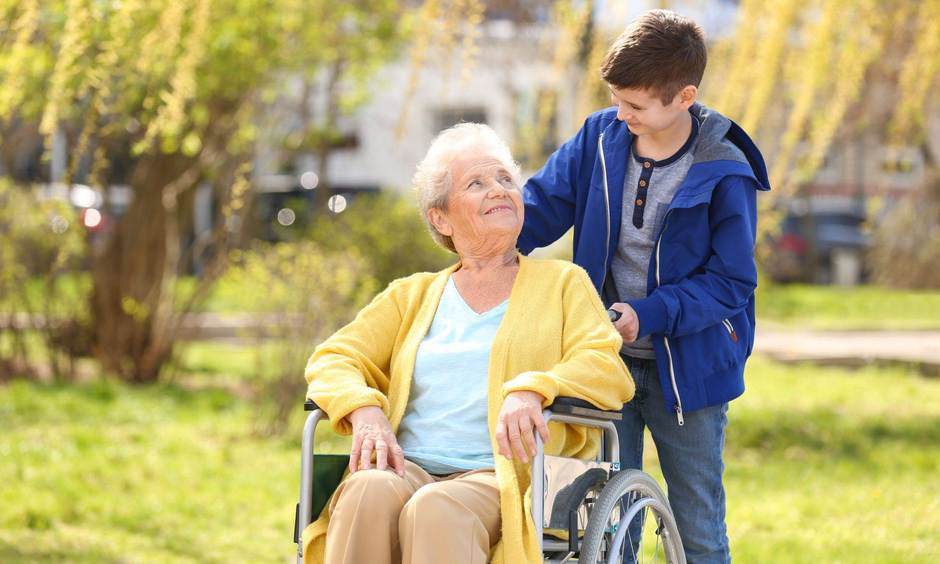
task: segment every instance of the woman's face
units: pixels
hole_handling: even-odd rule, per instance
[[[447,211],[434,208],[428,212],[432,224],[443,234],[451,237],[459,254],[483,256],[505,252],[514,248],[523,223],[524,209],[520,187],[514,181],[511,174],[499,160],[483,152],[471,150],[452,161],[450,168],[451,185],[448,195]]]

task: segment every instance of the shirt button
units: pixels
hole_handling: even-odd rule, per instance
[[[648,183],[644,180],[640,180],[639,182],[639,186],[641,187],[645,187],[647,184]]]
[[[645,169],[646,167],[647,169],[651,167],[651,163],[649,161],[645,161],[643,165]]]
[[[642,206],[643,204],[643,200],[641,199],[637,199],[636,201],[636,205],[638,206]]]

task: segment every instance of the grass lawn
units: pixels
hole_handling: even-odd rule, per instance
[[[190,392],[176,387],[158,386],[139,388],[102,384],[56,388],[16,382],[0,388],[0,508],[0,562],[285,562],[290,554],[299,441],[255,437],[250,407],[224,392],[209,390]]]
[[[798,284],[771,284],[762,282],[757,291],[757,314],[760,319],[797,327],[816,329],[940,329],[940,290],[906,290],[869,286],[849,287],[821,286]],[[224,276],[215,285],[199,310],[211,313],[279,313],[253,297],[265,288],[250,288]],[[69,303],[83,298],[90,283],[87,276],[62,275],[57,283],[63,299],[56,303],[52,313],[57,313]],[[36,279],[27,285],[27,294],[34,303],[43,303],[43,281]],[[193,291],[197,281],[191,277],[178,280],[181,301]],[[0,298],[0,311],[10,310],[12,306]]]
[[[213,389],[190,391],[174,386],[129,387],[104,383],[55,387],[16,382],[0,386],[0,549],[0,562],[287,562],[294,548],[290,540],[297,475],[299,440],[293,431],[288,438],[265,438],[255,435],[252,407],[229,393]],[[810,366],[790,367],[756,357],[749,366],[749,392],[731,406],[727,453],[728,523],[734,557],[739,562],[925,562],[940,560],[940,499],[935,494],[940,467],[940,382],[889,369],[848,370]],[[647,470],[657,476],[654,448],[649,444]]]
[[[762,286],[757,289],[757,315],[760,320],[776,322],[796,327],[814,329],[940,329],[940,290],[923,290],[919,291],[882,288],[872,286],[846,287],[775,284]]]
[[[757,357],[748,364],[748,392],[729,409],[729,428],[726,440],[726,478],[729,534],[733,556],[738,562],[901,562],[940,562],[940,499],[936,495],[940,465],[940,380],[923,378],[900,370],[870,368],[856,371],[807,365],[791,367]],[[654,455],[648,455],[646,470],[662,481]],[[656,452],[649,439],[645,453]]]

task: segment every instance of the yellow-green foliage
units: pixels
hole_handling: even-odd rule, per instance
[[[108,2],[85,0],[60,0],[49,2],[5,2],[0,8],[0,127],[16,118],[38,124],[39,131],[50,140],[58,127],[77,123],[81,136],[73,155],[81,159],[92,138],[126,137],[130,133],[135,154],[158,152],[197,155],[212,136],[223,132],[228,151],[243,151],[255,137],[254,113],[284,73],[315,76],[323,66],[341,62],[351,78],[348,90],[351,98],[359,98],[366,75],[395,51],[399,38],[395,22],[405,10],[390,0],[371,0],[354,4],[317,0],[302,2],[295,0],[200,0],[190,3],[167,0]],[[95,156],[107,159],[104,151]]]
[[[481,0],[424,0],[417,11],[403,21],[403,34],[410,38],[410,71],[405,93],[405,105],[399,111],[399,117],[396,130],[400,138],[407,126],[410,113],[410,104],[418,87],[421,70],[425,65],[438,64],[448,70],[450,66],[449,60],[460,48],[461,66],[460,80],[468,80],[472,75],[472,69],[475,64],[475,56],[478,52],[477,41],[480,34],[478,28],[482,24],[485,5]]]
[[[34,191],[18,188],[0,177],[0,300],[0,333],[5,337],[0,343],[0,373],[11,370],[5,363],[26,368],[36,360],[35,347],[28,344],[36,338],[26,330],[38,331],[43,345],[39,348],[56,376],[65,376],[60,351],[80,352],[79,339],[81,331],[88,319],[88,301],[90,287],[86,278],[62,275],[79,266],[86,256],[85,233],[78,214],[69,204],[60,200],[39,198]]]
[[[367,266],[376,279],[380,288],[397,278],[423,271],[437,271],[455,262],[458,257],[435,244],[411,194],[402,195],[383,193],[374,195],[360,196],[351,201],[348,208],[340,214],[316,218],[309,234],[310,238],[324,248],[337,253],[353,252],[363,257]]]
[[[713,48],[703,92],[706,100],[759,136],[770,159],[773,185],[785,196],[813,177],[838,133],[857,134],[867,126],[886,143],[908,142],[923,135],[923,116],[936,103],[925,94],[940,79],[940,3],[935,0],[877,2],[873,1],[825,0],[744,0],[739,11],[736,32]],[[873,88],[883,92],[878,100],[866,98]],[[803,154],[796,152],[798,143],[806,143]],[[888,120],[895,124],[889,135]]]
[[[7,291],[15,291],[17,286],[34,276],[59,273],[75,264],[85,254],[84,231],[78,212],[66,202],[56,199],[39,197],[33,190],[17,187],[0,177],[0,263],[3,267],[0,271],[0,280]]]
[[[259,424],[268,432],[280,431],[304,394],[303,369],[307,358],[319,342],[350,320],[355,314],[376,292],[376,285],[363,258],[354,250],[338,253],[326,251],[311,241],[268,245],[258,245],[246,252],[235,251],[230,268],[221,284],[238,288],[242,295],[241,300],[247,311],[268,311],[260,328],[246,331],[245,338],[270,339],[265,346],[256,346],[253,384],[259,391]]]

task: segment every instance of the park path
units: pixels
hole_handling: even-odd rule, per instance
[[[896,363],[909,364],[929,375],[940,376],[940,330],[809,330],[792,328],[758,320],[754,351],[782,362],[813,362],[824,364],[855,366],[871,363]]]

